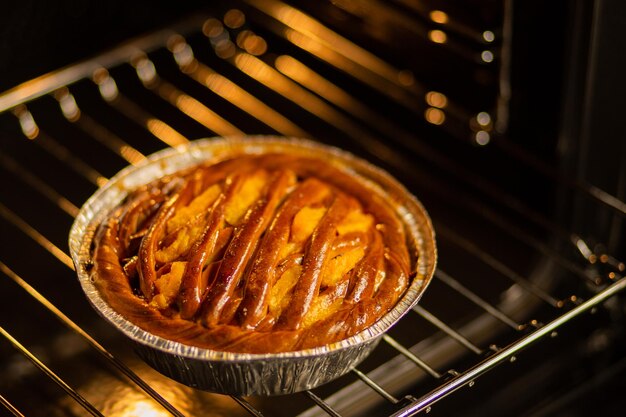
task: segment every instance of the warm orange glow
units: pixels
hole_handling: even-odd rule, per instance
[[[227,11],[225,15],[223,20],[226,26],[230,28],[235,29],[240,27],[244,25],[245,21],[245,16],[240,10],[236,9],[232,9]]]
[[[439,10],[432,10],[429,15],[432,21],[436,23],[443,24],[444,24],[448,23],[449,19],[448,15],[444,12]]]
[[[411,108],[416,106],[411,97],[408,100],[405,95],[396,94],[396,90],[390,89],[387,80],[391,80],[392,71],[375,71],[377,68],[370,66],[364,67],[355,62],[345,58],[335,50],[323,46],[319,43],[294,30],[288,29],[285,32],[286,38],[293,44],[298,47],[342,70],[353,75],[358,79],[385,94],[389,95],[402,102]],[[395,71],[392,82],[397,83],[402,71]],[[407,80],[411,84],[404,84],[401,80],[400,85],[408,86],[415,84],[414,80],[409,74]]]
[[[131,164],[136,165],[144,160],[145,160],[145,156],[138,151],[132,147],[128,145],[122,145],[119,149],[120,154],[123,158],[131,163]]]
[[[372,72],[394,83],[398,84],[398,70],[373,54],[350,41],[309,16],[286,4],[273,0],[245,0],[249,4],[286,25],[289,29],[284,33],[288,40],[297,46],[331,63],[335,66],[356,75],[367,83],[375,85],[377,77],[370,77],[368,73]],[[292,33],[288,33],[292,30],[298,34]]]
[[[139,400],[139,401],[127,403],[124,407],[117,412],[113,414],[116,417],[132,417],[136,416],[147,417],[165,417],[170,415],[170,413],[155,403],[147,400]]]
[[[295,27],[300,28],[304,33],[309,32],[312,34],[317,34],[321,26],[319,23],[305,14],[294,8],[285,4],[275,4],[272,8],[278,20],[290,27]]]
[[[267,15],[283,23],[286,27],[281,29],[280,36],[284,36],[289,42],[341,70],[351,74],[361,81],[371,86],[384,94],[391,96],[412,108],[416,107],[411,98],[395,88],[389,88],[389,82],[397,86],[407,87],[407,85],[418,91],[415,81],[408,77],[401,75],[401,71],[345,38],[332,31],[322,24],[288,5],[274,0],[246,0],[246,3],[256,8]]]
[[[242,71],[251,77],[265,84],[278,80],[271,77],[273,69],[264,62],[253,56],[252,55],[240,53],[235,58],[235,65]]]
[[[261,55],[267,51],[267,42],[261,37],[256,35],[251,31],[245,30],[237,35],[236,42],[239,47],[249,53],[256,56]]]
[[[301,83],[310,77],[314,74],[311,70],[299,61],[290,56],[284,55],[278,57],[275,61],[275,66],[280,72]]]
[[[222,395],[199,391],[175,382],[162,376],[137,359],[130,357],[124,359],[135,374],[156,392],[160,394],[178,413],[177,415],[211,417],[241,417],[250,416],[249,412],[239,404],[237,400],[244,402],[251,407],[260,408],[260,400],[253,398],[234,398],[228,395]],[[104,415],[108,417],[165,417],[173,414],[146,394],[133,385],[111,372],[97,371],[90,380],[78,387],[78,391],[84,394],[95,407]],[[71,415],[85,415],[84,411],[77,402],[67,396],[60,401],[61,407]],[[2,263],[0,261],[0,269],[4,271]]]
[[[447,97],[443,94],[435,91],[431,91],[427,93],[425,97],[428,104],[433,107],[441,108],[445,108],[447,105]]]
[[[309,136],[306,132],[280,114],[234,83],[225,77],[215,72],[204,64],[198,63],[197,68],[186,73],[191,77],[208,88],[216,94],[233,104],[282,134],[290,136],[303,137]]]
[[[231,124],[194,98],[185,94],[179,94],[175,100],[175,104],[181,111],[211,130],[222,136],[239,135],[243,135],[243,132]]]
[[[276,69],[283,74],[322,97],[339,105],[349,107],[354,110],[359,105],[357,103],[335,85],[312,70],[299,61],[290,56],[283,55],[278,57],[275,62]]]
[[[236,37],[236,43],[239,47],[243,49],[244,48],[244,44],[246,39],[251,36],[255,36],[253,32],[249,30],[242,30]]]
[[[285,31],[286,36],[289,41],[302,49],[311,53],[315,55],[321,54],[326,51],[320,43],[316,42],[312,39],[299,32],[290,29]]]
[[[345,91],[291,56],[282,55],[275,60],[275,66],[278,71],[317,95],[343,109],[362,120],[366,120],[384,131],[392,132],[392,136],[401,134],[393,124],[389,123],[362,103],[351,96]],[[353,125],[346,120],[339,114],[324,108],[324,104],[314,95],[310,95],[307,91],[302,91],[301,98],[294,102],[309,111],[327,119],[332,124],[336,126],[343,126],[344,130],[358,136],[362,136]],[[371,143],[371,147],[379,152],[385,152],[378,145]]]
[[[267,44],[264,39],[258,36],[254,35],[255,36],[248,37],[244,42],[244,49],[249,53],[256,56],[264,54],[267,50]]]
[[[157,119],[151,118],[146,121],[146,126],[149,131],[155,136],[170,146],[174,147],[188,143],[187,139],[171,127],[164,122]]]
[[[368,133],[355,124],[348,118],[314,94],[303,88],[261,60],[249,54],[240,53],[236,57],[234,63],[241,71],[265,85],[292,102],[330,124],[342,130],[351,136],[360,138],[364,143],[367,142],[373,152],[382,155],[386,152],[386,148],[372,138],[368,137]]]
[[[443,111],[437,108],[435,108],[431,107],[426,110],[425,115],[426,120],[430,123],[436,125],[440,125],[444,123],[445,119],[445,115]]]
[[[446,33],[440,30],[432,30],[428,32],[428,37],[432,42],[442,44],[446,42],[447,41],[447,37]]]

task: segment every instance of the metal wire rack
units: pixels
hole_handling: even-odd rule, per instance
[[[430,411],[434,404],[463,387],[472,387],[482,375],[503,364],[515,362],[525,348],[556,335],[568,322],[595,310],[626,287],[625,264],[554,215],[557,209],[538,206],[496,179],[458,161],[465,153],[477,160],[506,158],[530,172],[541,188],[590,201],[599,212],[621,217],[626,214],[626,203],[592,185],[568,177],[505,138],[492,139],[494,120],[507,118],[497,110],[493,115],[454,101],[454,93],[441,93],[299,10],[279,1],[246,0],[236,8],[190,18],[169,28],[132,41],[105,54],[33,80],[0,96],[2,191],[0,217],[4,237],[0,263],[2,294],[16,301],[0,311],[4,374],[0,402],[15,417],[35,413],[20,394],[20,378],[53,385],[39,401],[73,414],[114,415],[121,401],[128,407],[179,416],[197,414],[208,404],[226,414],[330,416],[368,415],[373,409],[392,416],[408,416]],[[179,387],[135,361],[129,348],[99,322],[80,296],[64,240],[80,204],[122,166],[140,163],[148,153],[198,137],[242,135],[247,133],[310,137],[348,148],[388,169],[425,201],[435,221],[442,261],[426,298],[384,340],[374,354],[350,375],[319,389],[279,399],[224,397]],[[495,43],[489,56],[482,49],[500,33],[476,30],[457,20],[442,53],[480,65],[489,64],[507,45]],[[437,43],[439,16],[430,14],[431,22],[405,26],[428,42]],[[123,401],[97,396],[93,385],[109,379],[119,392],[133,392]],[[381,21],[399,9],[372,2]],[[344,10],[358,17],[361,10],[343,1]],[[436,144],[422,138],[431,136],[444,143]],[[446,152],[451,145],[464,153]],[[415,17],[429,13],[418,8]],[[502,99],[493,93],[491,103]]]

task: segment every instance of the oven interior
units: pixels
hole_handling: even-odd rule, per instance
[[[625,87],[616,67],[607,64],[618,48],[616,15],[626,10],[617,1],[579,2],[562,0],[552,3],[479,0],[467,2],[395,0],[387,1],[324,0],[319,2],[240,0],[165,6],[139,1],[133,7],[116,1],[98,7],[69,2],[39,10],[27,2],[5,14],[4,74],[0,97],[0,294],[0,399],[2,415],[71,416],[251,415],[255,416],[566,415],[612,414],[624,406],[620,394],[626,380],[623,279],[626,154],[618,109]],[[413,192],[429,211],[436,231],[439,259],[435,277],[420,303],[385,336],[372,355],[349,374],[311,391],[280,397],[232,397],[193,390],[161,376],[138,359],[128,341],[108,325],[90,307],[79,287],[67,249],[67,235],[82,202],[119,170],[160,149],[200,138],[248,134],[307,137],[348,150],[389,171]]]

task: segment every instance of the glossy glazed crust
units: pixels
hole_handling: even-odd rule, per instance
[[[284,352],[321,346],[344,339],[370,326],[394,306],[409,284],[412,260],[407,248],[404,227],[391,203],[346,169],[333,166],[322,160],[285,154],[241,155],[210,165],[200,165],[151,183],[132,192],[100,225],[94,240],[92,279],[106,302],[127,319],[150,333],[185,344],[222,351],[258,353]],[[257,193],[253,202],[236,204],[249,187]],[[180,271],[173,293],[162,283]],[[199,207],[204,198],[207,203],[197,212],[181,215],[189,207]],[[185,231],[193,236],[192,243],[182,243]],[[304,231],[295,228],[312,223],[316,226]],[[241,215],[232,214],[239,205],[245,209]],[[371,223],[351,219],[372,219]],[[256,188],[250,186],[259,178]],[[290,275],[291,286],[285,284]]]

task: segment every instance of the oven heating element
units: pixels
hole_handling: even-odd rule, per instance
[[[450,151],[445,141],[477,158],[510,160],[531,173],[528,186],[573,200],[582,199],[600,213],[620,218],[626,214],[626,202],[591,184],[569,177],[496,132],[506,124],[505,94],[490,95],[493,112],[481,111],[421,82],[412,72],[398,67],[296,8],[280,1],[245,0],[237,8],[192,17],[170,27],[131,41],[107,53],[37,78],[0,95],[1,175],[0,219],[3,237],[0,271],[1,291],[11,301],[0,310],[1,360],[0,402],[11,415],[55,415],[50,410],[58,409],[70,415],[132,415],[133,404],[156,415],[194,415],[210,409],[229,415],[365,416],[370,415],[409,416],[436,411],[439,402],[482,383],[480,378],[499,368],[524,366],[525,350],[560,338],[581,318],[600,315],[626,286],[623,262],[595,237],[589,238],[561,218],[563,208],[553,201],[538,206],[524,191],[505,187],[496,176],[474,170],[461,151]],[[132,354],[132,347],[103,324],[81,297],[64,236],[85,199],[125,165],[142,163],[146,155],[164,147],[182,145],[198,137],[274,134],[314,138],[352,151],[389,170],[422,200],[433,217],[441,258],[431,287],[415,309],[385,336],[374,354],[348,375],[318,389],[276,398],[225,397],[181,387],[141,365]],[[506,52],[505,32],[472,31],[461,25],[455,28],[476,48],[464,48],[442,29],[448,15],[430,13],[428,22],[407,27],[433,44],[478,65],[487,66]],[[105,374],[119,392],[133,391],[133,397],[106,398],[96,395],[97,375]],[[28,381],[37,381],[43,392],[29,400]],[[382,20],[395,9],[376,3]],[[344,3],[346,11],[358,17],[360,11]],[[496,66],[495,75],[505,78],[504,69]],[[118,402],[126,402],[130,414],[125,414]],[[88,362],[86,371],[75,369]]]

